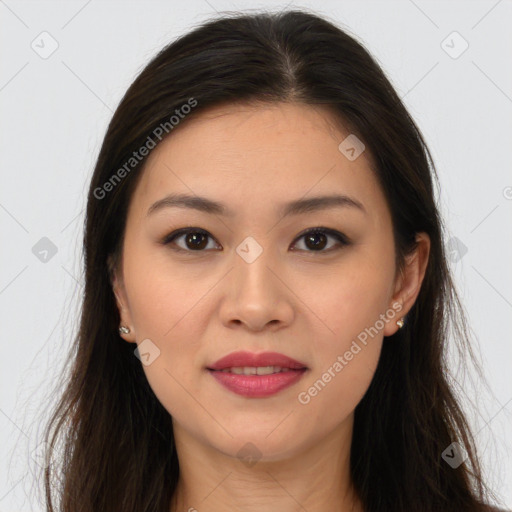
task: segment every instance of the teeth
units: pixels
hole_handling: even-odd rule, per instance
[[[277,366],[276,367],[270,366],[266,366],[268,367],[257,367],[256,370],[257,375],[266,375],[274,373],[277,373],[281,371],[281,368]]]
[[[287,372],[291,370],[288,368],[282,368],[278,366],[268,366],[264,367],[237,367],[227,368],[220,371],[227,373],[240,374],[247,375],[267,375],[282,372]]]

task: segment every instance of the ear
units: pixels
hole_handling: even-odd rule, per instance
[[[128,305],[127,297],[122,273],[114,262],[110,254],[108,258],[108,267],[111,284],[116,300],[116,302],[120,317],[120,324],[129,328],[130,332],[126,334],[120,332],[119,335],[126,341],[131,342],[135,342],[135,333]]]
[[[396,304],[394,310],[399,303],[402,309],[397,310],[397,315],[394,320],[387,323],[384,329],[384,336],[390,336],[396,333],[399,328],[396,322],[407,314],[413,306],[420,291],[427,267],[430,251],[430,238],[425,232],[416,234],[416,239],[417,245],[413,252],[406,256],[404,268],[397,276],[395,282],[394,293],[390,305]]]

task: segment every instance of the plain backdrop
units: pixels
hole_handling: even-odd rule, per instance
[[[512,165],[512,3],[507,0],[438,1],[416,0],[386,1],[253,2],[247,0],[127,1],[122,2],[91,0],[57,2],[0,0],[0,41],[1,171],[0,208],[1,241],[0,292],[1,321],[0,396],[0,512],[43,510],[34,491],[42,417],[50,409],[52,392],[60,385],[59,374],[76,329],[82,288],[81,240],[87,187],[106,127],[123,93],[150,58],[163,46],[217,12],[306,6],[329,18],[361,41],[380,63],[422,131],[433,154],[441,182],[439,204],[446,223],[452,269],[471,324],[477,356],[483,366],[491,390],[457,381],[480,448],[487,477],[492,488],[512,509],[512,380],[511,375],[512,349]]]

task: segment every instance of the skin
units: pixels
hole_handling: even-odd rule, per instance
[[[397,272],[390,211],[371,167],[372,161],[368,150],[351,162],[337,147],[347,134],[324,108],[289,103],[274,105],[231,105],[213,108],[184,123],[152,151],[129,207],[121,267],[114,272],[113,286],[122,321],[132,331],[121,336],[128,342],[137,344],[148,338],[161,352],[144,370],[152,389],[172,417],[181,476],[170,511],[204,510],[283,511],[356,511],[363,510],[350,482],[349,459],[354,410],[368,388],[376,368],[384,336],[391,336],[398,328],[396,321],[410,310],[419,292],[427,263],[430,244],[427,234],[419,233],[417,250],[407,258],[404,272]],[[304,363],[309,369],[299,382],[267,398],[244,398],[222,387],[206,369],[207,365],[236,350],[280,352]],[[394,304],[401,309],[323,388],[306,405],[298,402],[298,394],[308,390],[366,328],[371,327]],[[364,204],[365,214],[354,207],[334,208],[281,218],[277,206],[283,202],[335,192],[346,194]],[[204,196],[223,203],[235,212],[232,218],[182,208],[165,208],[147,216],[150,205],[172,192]],[[329,235],[317,251],[298,233],[321,225],[348,235],[351,245],[343,246]],[[210,233],[201,252],[183,235],[167,246],[160,243],[170,232],[185,227],[200,228]],[[235,250],[247,236],[252,236],[264,250],[259,257],[249,264]],[[250,441],[257,449],[257,462],[250,467],[236,453]],[[173,245],[189,252],[173,252]]]

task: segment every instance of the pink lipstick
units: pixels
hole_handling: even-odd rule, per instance
[[[255,398],[270,396],[296,383],[308,369],[305,364],[282,354],[271,352],[266,352],[257,354],[249,352],[234,352],[222,358],[207,368],[212,376],[221,384],[232,392],[243,396]]]

